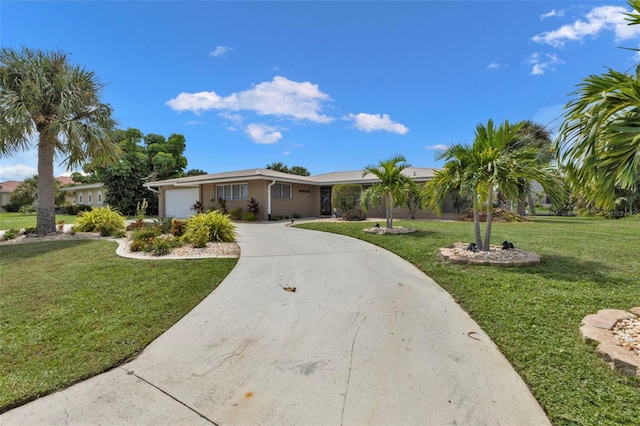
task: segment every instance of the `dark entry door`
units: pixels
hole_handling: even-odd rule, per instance
[[[331,200],[331,187],[321,187],[320,193],[321,195],[321,215],[332,215]]]

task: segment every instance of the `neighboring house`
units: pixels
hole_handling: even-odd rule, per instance
[[[4,206],[10,203],[10,199],[13,192],[23,181],[6,181],[4,182],[0,182],[0,212],[4,210],[3,206]],[[65,176],[59,176],[54,178],[62,185],[60,186],[69,185],[75,183],[71,177]],[[61,190],[65,190],[62,187]]]
[[[10,203],[10,199],[11,195],[16,188],[20,185],[21,181],[6,181],[4,182],[0,182],[0,211],[4,211],[3,205],[4,206]]]
[[[333,185],[358,183],[365,189],[378,181],[374,175],[368,174],[364,176],[362,171],[337,172],[311,176],[302,176],[279,172],[267,169],[249,169],[181,178],[177,178],[147,183],[143,186],[159,191],[159,217],[171,216],[185,218],[195,213],[191,208],[198,200],[204,205],[205,209],[218,207],[217,199],[224,198],[227,210],[240,207],[246,212],[248,202],[252,197],[259,202],[261,209],[259,220],[286,218],[331,216],[334,212],[331,203],[331,193]],[[410,167],[402,172],[411,177],[418,183],[423,183],[433,177],[434,169]],[[368,217],[385,217],[384,204],[378,208],[370,208],[367,213]],[[394,209],[394,217],[399,219],[409,217],[408,207],[402,206]],[[433,218],[438,216],[429,211],[421,210],[416,213],[416,218]],[[453,211],[445,206],[445,214]]]
[[[60,188],[61,191],[69,193],[68,201],[72,204],[90,206],[94,208],[102,207],[104,204],[104,197],[106,192],[103,183],[94,183],[90,184],[82,184]]]

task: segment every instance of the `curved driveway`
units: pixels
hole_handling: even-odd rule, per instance
[[[286,227],[282,224],[239,224],[239,243],[243,252],[238,264],[218,288],[185,317],[146,348],[139,357],[125,365],[1,415],[0,425],[23,424],[206,424],[231,425],[423,425],[449,424],[538,425],[550,423],[524,383],[479,326],[433,281],[403,259],[368,243],[337,235]],[[296,293],[284,291],[281,287],[297,287]]]

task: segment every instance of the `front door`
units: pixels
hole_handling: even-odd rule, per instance
[[[332,215],[331,200],[331,187],[321,187],[320,193],[321,195],[321,215]]]

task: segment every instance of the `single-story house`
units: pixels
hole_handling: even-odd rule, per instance
[[[91,184],[83,184],[61,188],[60,191],[67,192],[71,195],[67,198],[71,204],[84,205],[90,206],[94,208],[103,207],[104,203],[105,188],[103,183],[93,183]]]
[[[5,181],[0,183],[0,211],[4,211],[3,206],[8,205],[10,202],[11,195],[16,188],[20,185],[21,181]]]
[[[379,181],[373,174],[363,174],[362,170],[329,173],[311,176],[302,176],[265,169],[249,169],[188,177],[177,178],[145,183],[145,187],[159,192],[159,217],[172,216],[179,218],[185,218],[195,214],[191,207],[197,202],[201,202],[205,209],[218,207],[218,199],[223,198],[228,210],[240,207],[247,212],[247,203],[252,198],[256,200],[262,208],[258,220],[267,220],[304,217],[313,217],[332,216],[334,212],[331,202],[332,186],[339,184],[360,184],[364,189]],[[402,172],[411,177],[418,183],[424,183],[434,175],[434,169],[426,168],[409,167]],[[409,218],[409,210],[405,205],[394,209],[394,218]],[[378,208],[370,208],[367,213],[368,217],[385,217],[384,204]],[[415,218],[426,218],[443,217],[426,210],[418,210]],[[451,206],[445,206],[445,213],[453,213]]]

